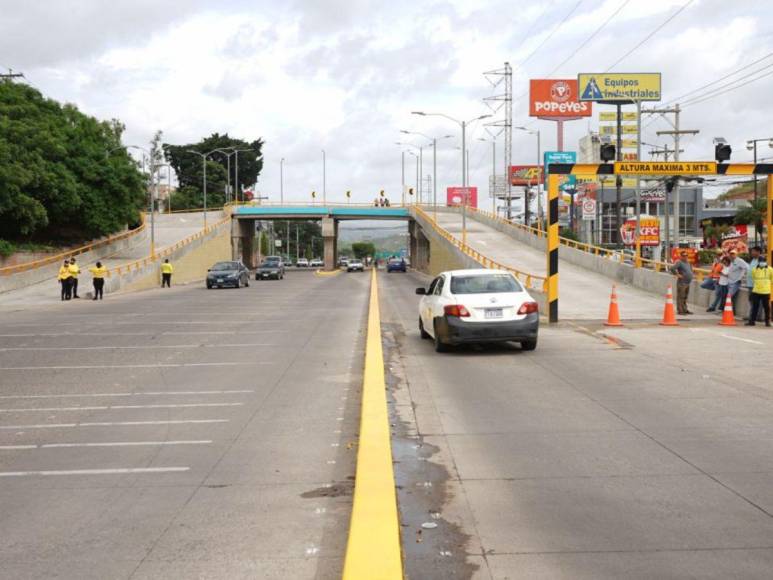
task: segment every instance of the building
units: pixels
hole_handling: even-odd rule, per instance
[[[578,163],[586,164],[595,163],[601,163],[600,152],[601,140],[598,133],[591,132],[579,139]]]

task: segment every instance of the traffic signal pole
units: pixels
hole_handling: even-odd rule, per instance
[[[559,283],[558,266],[559,238],[558,219],[559,175],[551,173],[548,176],[548,200],[547,207],[548,213],[546,253],[547,263],[547,292],[548,318],[550,323],[558,323],[558,299]]]

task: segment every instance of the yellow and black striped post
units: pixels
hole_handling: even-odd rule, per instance
[[[559,187],[559,175],[552,173],[548,175],[547,232],[547,298],[549,322],[554,323],[558,322],[559,276],[558,269],[559,236],[558,215]]]

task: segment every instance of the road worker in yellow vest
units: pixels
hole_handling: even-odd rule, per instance
[[[103,299],[104,280],[108,270],[98,261],[95,266],[94,266],[89,269],[93,277],[93,288],[94,286],[93,300]]]
[[[80,273],[80,269],[78,263],[77,265],[76,260],[74,257],[70,259],[69,270],[71,277],[72,297],[79,300],[78,291],[78,277]]]
[[[162,282],[162,288],[165,286],[170,287],[171,283],[171,279],[173,272],[173,267],[168,258],[161,264]]]
[[[63,265],[59,267],[58,278],[61,288],[61,299],[62,301],[71,299],[71,275],[69,267],[69,260],[64,260]]]

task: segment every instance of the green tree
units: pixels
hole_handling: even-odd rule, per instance
[[[355,257],[359,259],[363,259],[367,256],[375,256],[376,252],[376,248],[373,242],[354,242],[352,245],[352,251]]]
[[[215,133],[196,143],[181,145],[164,144],[163,147],[166,158],[176,173],[179,185],[178,191],[172,198],[172,207],[180,209],[203,207],[203,164],[201,156],[190,152],[192,150],[204,154],[214,151],[206,160],[207,176],[207,207],[222,206],[226,200],[226,189],[228,181],[228,153],[237,149],[241,150],[238,161],[238,180],[243,189],[251,186],[256,183],[263,166],[262,150],[263,142],[260,138],[250,142]],[[231,185],[235,193],[237,181],[235,155],[231,155],[230,169]]]
[[[313,245],[317,255],[321,255],[322,247],[321,226],[319,222],[315,221],[297,221],[275,220],[273,226],[275,239],[279,239],[283,241],[282,250],[282,254],[288,254],[293,261],[296,257],[303,257],[310,259],[314,257],[309,249]],[[289,224],[289,248],[287,248],[287,230]],[[298,233],[296,239],[296,228]]]
[[[104,122],[85,115],[72,105],[62,105],[45,97],[34,88],[6,80],[0,82],[0,236],[12,240],[81,240],[109,234],[138,222],[145,195],[143,176],[120,142],[124,127],[116,120]]]
[[[766,209],[767,201],[766,197],[761,197],[756,200],[750,200],[749,205],[739,208],[734,218],[734,224],[754,224],[756,232],[762,232],[766,217]]]

